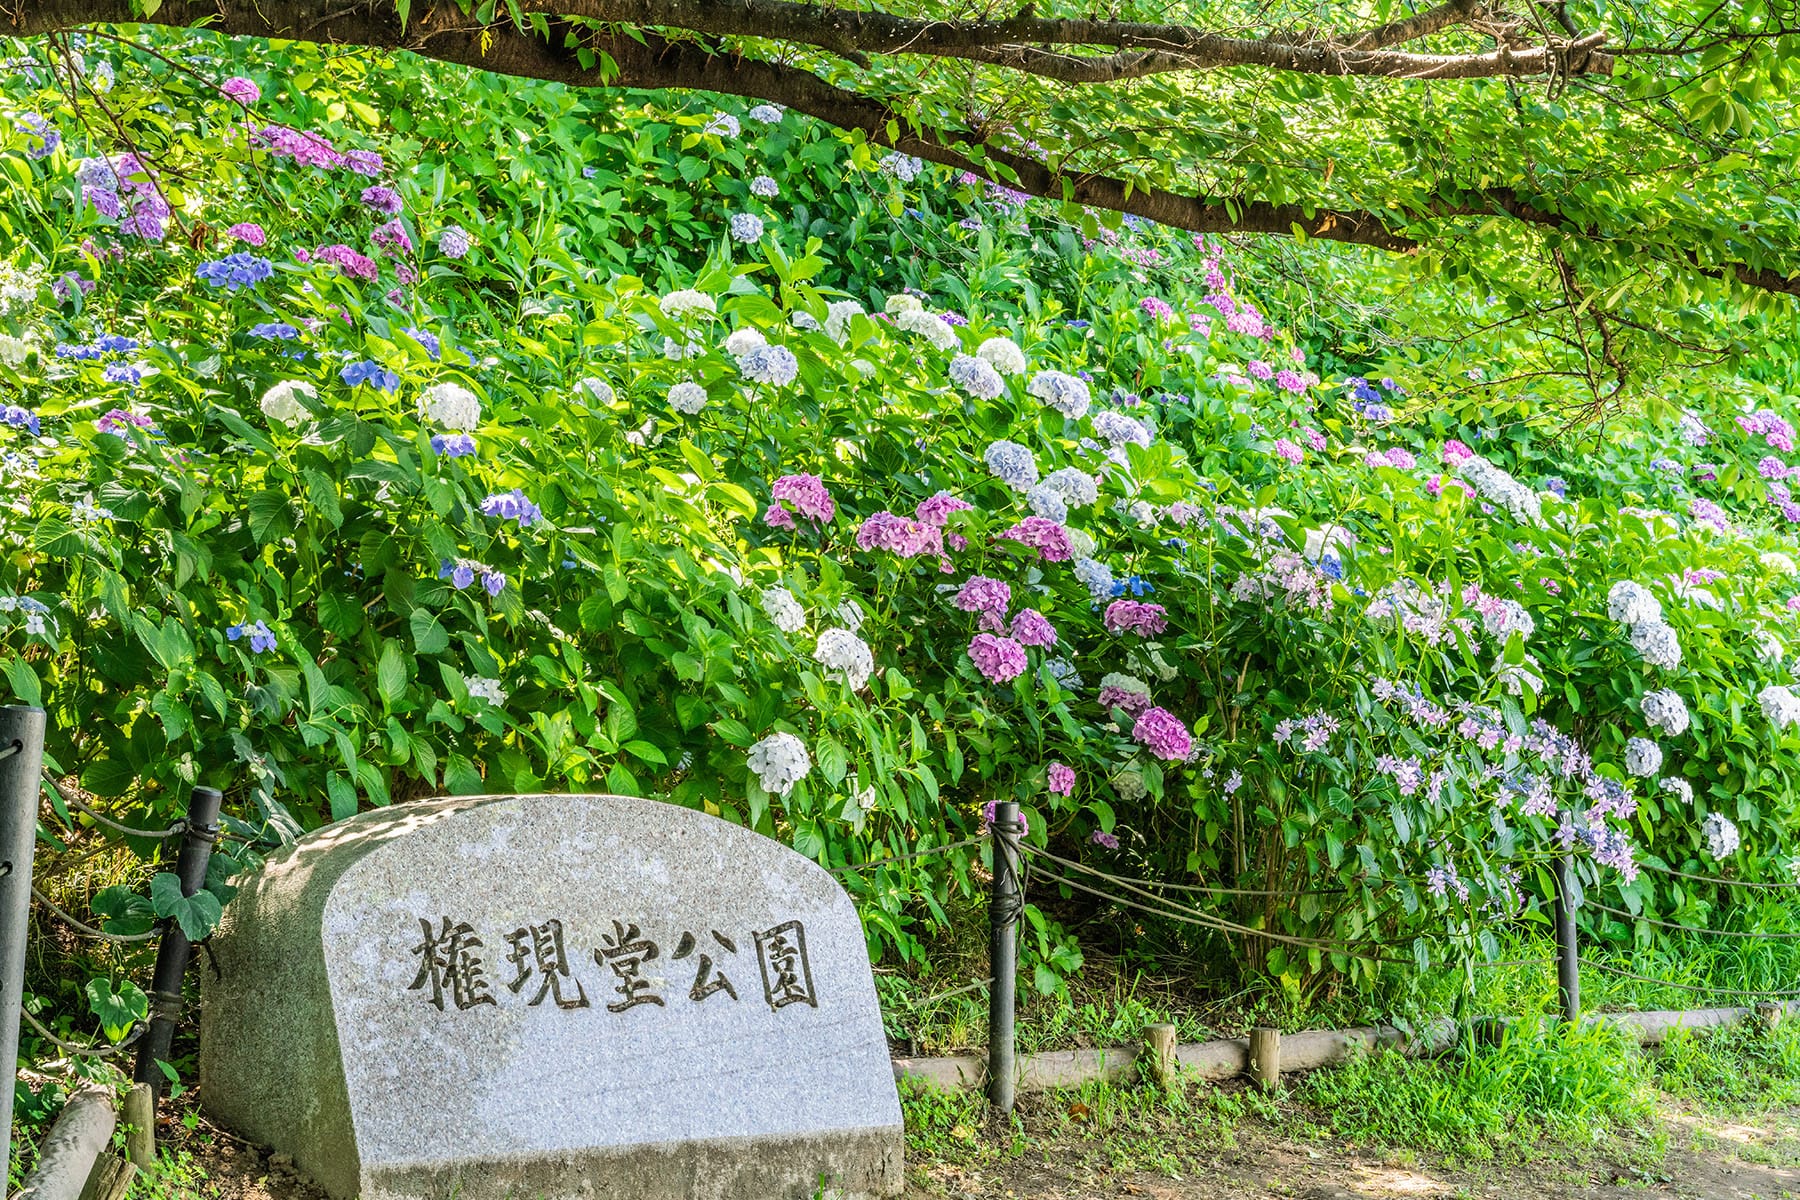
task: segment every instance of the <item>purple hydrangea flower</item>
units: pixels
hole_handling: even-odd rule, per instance
[[[1047,788],[1051,793],[1066,796],[1072,794],[1077,780],[1075,770],[1060,762],[1051,762],[1047,768],[1046,777]]]
[[[1136,719],[1132,731],[1133,738],[1162,760],[1171,762],[1184,760],[1192,749],[1192,737],[1184,723],[1162,707],[1146,708]]]
[[[261,95],[259,86],[251,79],[244,77],[231,77],[221,84],[219,89],[222,95],[246,108],[258,102]]]
[[[447,435],[433,435],[430,439],[430,444],[434,453],[449,458],[457,458],[476,455],[478,451],[477,443],[468,433]]]
[[[371,185],[361,192],[360,198],[363,205],[384,216],[393,217],[403,209],[403,202],[398,192],[394,189],[385,185]]]

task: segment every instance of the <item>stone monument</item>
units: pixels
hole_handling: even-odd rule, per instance
[[[836,880],[808,859],[742,827],[678,806],[627,797],[534,795],[440,799],[369,812],[322,828],[271,858],[227,907],[202,981],[201,1100],[211,1116],[240,1135],[289,1155],[335,1198],[458,1200],[774,1200],[897,1196],[902,1186],[902,1121],[865,944],[855,908]]]

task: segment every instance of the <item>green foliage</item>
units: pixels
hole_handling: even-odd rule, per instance
[[[1310,1073],[1295,1091],[1296,1099],[1315,1107],[1333,1135],[1376,1145],[1414,1147],[1475,1158],[1489,1158],[1504,1147],[1528,1152],[1539,1138],[1585,1141],[1607,1130],[1641,1121],[1652,1109],[1645,1074],[1624,1034],[1602,1025],[1572,1026],[1557,1024],[1513,1026],[1494,1046],[1482,1046],[1466,1040],[1451,1059],[1425,1062],[1386,1049],[1354,1058],[1338,1069]]]

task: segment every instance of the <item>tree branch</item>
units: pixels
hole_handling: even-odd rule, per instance
[[[698,43],[647,33],[606,32],[561,20],[551,21],[547,39],[506,24],[472,28],[455,12],[438,11],[402,30],[390,0],[366,0],[346,9],[328,0],[302,0],[263,10],[257,0],[167,0],[147,23],[170,25],[204,24],[222,34],[411,50],[428,57],[507,75],[548,80],[573,86],[694,89],[778,102],[837,127],[862,133],[869,141],[1041,197],[1141,216],[1165,225],[1201,233],[1252,233],[1313,238],[1407,254],[1420,246],[1409,225],[1432,220],[1498,216],[1592,240],[1626,240],[1571,220],[1506,188],[1459,190],[1391,214],[1184,194],[1109,175],[1060,169],[1012,149],[970,142],[951,131],[916,127],[882,100],[831,83],[804,69],[745,56],[716,53]],[[130,23],[129,0],[20,0],[11,15],[14,35],[40,35],[100,21]],[[1752,288],[1800,296],[1800,281],[1775,269],[1731,262],[1705,262],[1693,248],[1632,241],[1634,250],[1715,278],[1736,280]],[[581,65],[583,49],[617,64],[612,74]]]

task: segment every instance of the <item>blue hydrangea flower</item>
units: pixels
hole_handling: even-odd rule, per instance
[[[300,336],[296,326],[282,322],[265,322],[252,326],[248,332],[251,336],[263,339],[276,340],[291,340]]]
[[[1565,500],[1567,496],[1567,484],[1561,477],[1551,477],[1545,480],[1544,488]]]
[[[439,361],[441,353],[441,342],[437,336],[428,331],[410,327],[403,332],[425,350],[431,361]]]
[[[96,340],[93,346],[103,353],[129,353],[135,351],[139,344],[136,339],[122,335],[105,333]]]
[[[748,244],[760,240],[764,232],[764,224],[761,218],[752,213],[740,213],[732,215],[729,222],[730,236],[737,242]]]
[[[0,421],[8,425],[29,430],[34,436],[41,433],[40,421],[36,414],[21,406],[9,404],[0,409]]]
[[[385,392],[397,391],[400,381],[396,373],[376,362],[367,360],[347,364],[340,373],[345,384],[352,387],[365,383]]]
[[[516,520],[521,528],[526,528],[543,519],[541,509],[526,497],[521,489],[515,488],[511,492],[491,494],[482,502],[481,511],[484,515]]]
[[[103,375],[106,381],[114,383],[123,383],[134,387],[140,383],[142,378],[142,372],[140,368],[130,364],[115,362],[106,366]]]
[[[433,435],[430,440],[431,449],[438,455],[451,458],[457,458],[476,455],[479,449],[473,437],[465,433],[448,435]]]
[[[31,160],[42,160],[52,154],[61,142],[62,136],[59,130],[38,113],[25,113],[15,121],[16,128],[31,135],[27,142],[26,153]]]
[[[229,641],[235,642],[248,636],[251,653],[260,654],[276,649],[277,638],[262,619],[252,624],[238,624],[228,627],[225,632]]]
[[[1116,581],[1112,584],[1111,595],[1115,597],[1122,597],[1128,592],[1133,596],[1139,597],[1154,592],[1154,586],[1148,581],[1134,574],[1121,581]]]
[[[273,275],[271,260],[244,252],[238,252],[220,259],[200,264],[195,273],[212,287],[233,290],[254,286]]]

